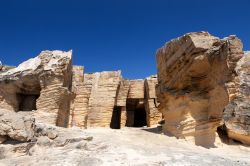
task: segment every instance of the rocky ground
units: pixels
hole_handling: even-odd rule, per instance
[[[0,166],[11,165],[19,165],[23,166],[30,165],[37,165],[41,166],[46,165],[71,165],[94,166],[104,165],[111,166],[125,165],[137,166],[190,165],[233,165],[250,165],[250,148],[248,147],[237,144],[233,145],[219,144],[217,148],[212,148],[208,149],[188,143],[183,140],[178,140],[173,137],[169,137],[158,132],[157,128],[124,128],[120,130],[101,128],[83,130],[76,128],[67,129],[63,128],[55,128],[54,132],[50,132],[49,136],[40,136],[35,140],[28,143],[19,143],[12,141],[8,141],[1,145],[0,146]]]

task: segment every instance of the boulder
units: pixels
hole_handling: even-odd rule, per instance
[[[4,110],[0,109],[0,138],[1,142],[4,142],[6,139],[8,137],[14,140],[19,141],[30,141],[34,136],[35,119],[28,116],[23,116],[20,114],[6,110]]]

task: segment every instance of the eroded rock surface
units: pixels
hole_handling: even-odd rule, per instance
[[[34,137],[35,119],[28,116],[24,116],[18,113],[13,112],[11,111],[0,109],[0,143],[6,142],[5,141],[9,138],[18,141],[29,141]]]
[[[196,145],[213,146],[215,139],[216,129],[221,123],[223,111],[225,107],[229,102],[229,95],[227,89],[226,83],[232,81],[234,77],[236,63],[243,55],[241,42],[237,37],[231,36],[222,40],[213,36],[206,32],[198,32],[194,33],[189,33],[180,38],[174,39],[158,50],[157,54],[158,76],[159,84],[157,92],[160,103],[159,110],[162,112],[165,119],[164,131],[179,138],[193,139]]]
[[[87,102],[89,98],[86,92],[86,88],[84,85],[84,67],[82,66],[73,66],[72,71],[73,72],[72,79],[72,86],[71,90],[73,94],[72,97],[73,95],[71,102],[69,120],[69,127],[76,126],[81,127],[85,127],[85,123],[87,114],[87,105],[86,100]]]
[[[223,118],[225,122],[225,125],[227,129],[228,136],[233,139],[237,140],[245,144],[246,144],[250,145],[250,52],[245,52],[244,56],[241,58],[237,64],[236,69],[235,77],[233,81],[229,83],[228,83],[230,98],[230,103],[225,109]]]
[[[1,108],[14,111],[27,111],[38,110],[33,112],[37,120],[40,121],[61,126],[67,127],[69,110],[70,98],[71,75],[72,75],[71,69],[72,67],[71,63],[72,53],[71,51],[67,52],[57,51],[44,51],[39,54],[41,55],[24,62],[17,67],[0,73],[0,102]]]
[[[92,85],[89,98],[88,105],[88,109],[87,126],[90,127],[110,127],[111,120],[114,107],[118,89],[121,79],[121,72],[119,71],[116,71],[112,72],[99,72],[91,74],[89,74],[89,78],[91,78],[91,83]]]
[[[157,108],[159,104],[157,100],[156,91],[156,86],[158,83],[157,76],[151,76],[145,79],[145,85],[144,83],[145,89],[145,100],[144,98],[146,113],[147,111],[147,126],[151,126],[156,125],[162,120],[162,113],[158,111],[158,108]]]
[[[28,60],[22,63],[16,68],[7,68],[1,65],[0,78],[0,106],[5,109],[12,111],[22,111],[34,116],[38,122],[46,123],[64,127],[71,127],[75,126],[83,128],[94,127],[104,127],[119,128],[127,126],[133,126],[138,120],[139,126],[146,125],[146,117],[148,127],[156,123],[158,117],[153,117],[156,113],[157,109],[154,103],[155,98],[145,95],[154,93],[155,82],[150,80],[147,89],[144,85],[146,80],[126,80],[122,78],[121,71],[107,71],[91,73],[84,73],[84,66],[72,66],[72,52],[54,51],[43,51],[36,57]],[[135,109],[143,110],[135,113]],[[137,120],[133,117],[138,113]],[[147,114],[146,116],[145,106],[147,109]],[[141,114],[143,117],[140,123]]]
[[[58,137],[53,140],[45,136],[40,136],[36,142],[24,143],[15,145],[5,144],[0,145],[0,165],[14,165],[18,164],[18,166],[49,165],[53,166],[56,165],[67,165],[71,166],[80,165],[88,166],[92,165],[99,166],[107,165],[110,166],[147,165],[152,166],[175,165],[210,166],[211,164],[216,165],[222,165],[231,166],[240,165],[245,166],[250,164],[249,156],[250,152],[249,148],[241,146],[230,146],[224,145],[217,148],[208,149],[196,146],[181,140],[161,134],[153,133],[155,129],[153,128],[124,128],[120,130],[113,130],[105,128],[100,129],[90,129],[82,130],[75,128],[66,129],[62,128],[58,128],[54,129],[58,132]]]

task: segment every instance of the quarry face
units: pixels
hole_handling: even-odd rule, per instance
[[[35,163],[39,165],[201,165],[250,165],[249,155],[250,151],[250,100],[250,52],[243,52],[243,45],[240,39],[235,36],[231,36],[221,39],[213,36],[207,32],[192,32],[172,40],[157,50],[156,56],[157,74],[143,79],[133,80],[123,79],[121,71],[105,71],[85,74],[83,66],[76,66],[72,64],[72,51],[43,51],[37,56],[22,63],[17,68],[1,64],[0,69],[0,165],[31,165]]]

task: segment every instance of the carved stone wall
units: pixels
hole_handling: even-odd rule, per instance
[[[24,104],[21,102],[28,101],[22,98],[29,98],[32,96],[37,96],[37,100],[30,100],[30,102],[36,102],[34,103],[28,103],[31,105],[36,105],[36,110],[30,110],[30,114],[34,115],[37,121],[41,121],[47,123],[54,124],[60,126],[67,127],[71,94],[70,92],[71,88],[72,63],[71,65],[72,52],[52,51],[43,51],[36,57],[24,62],[17,67],[5,71],[0,73],[0,102],[1,108],[6,109],[12,111],[28,111],[26,110],[19,110],[24,107],[19,107]]]
[[[145,79],[145,95],[144,102],[147,115],[147,126],[151,127],[153,125],[157,125],[162,119],[162,113],[159,112],[157,107],[158,107],[159,104],[157,100],[156,93],[157,78],[156,76],[152,76]]]

